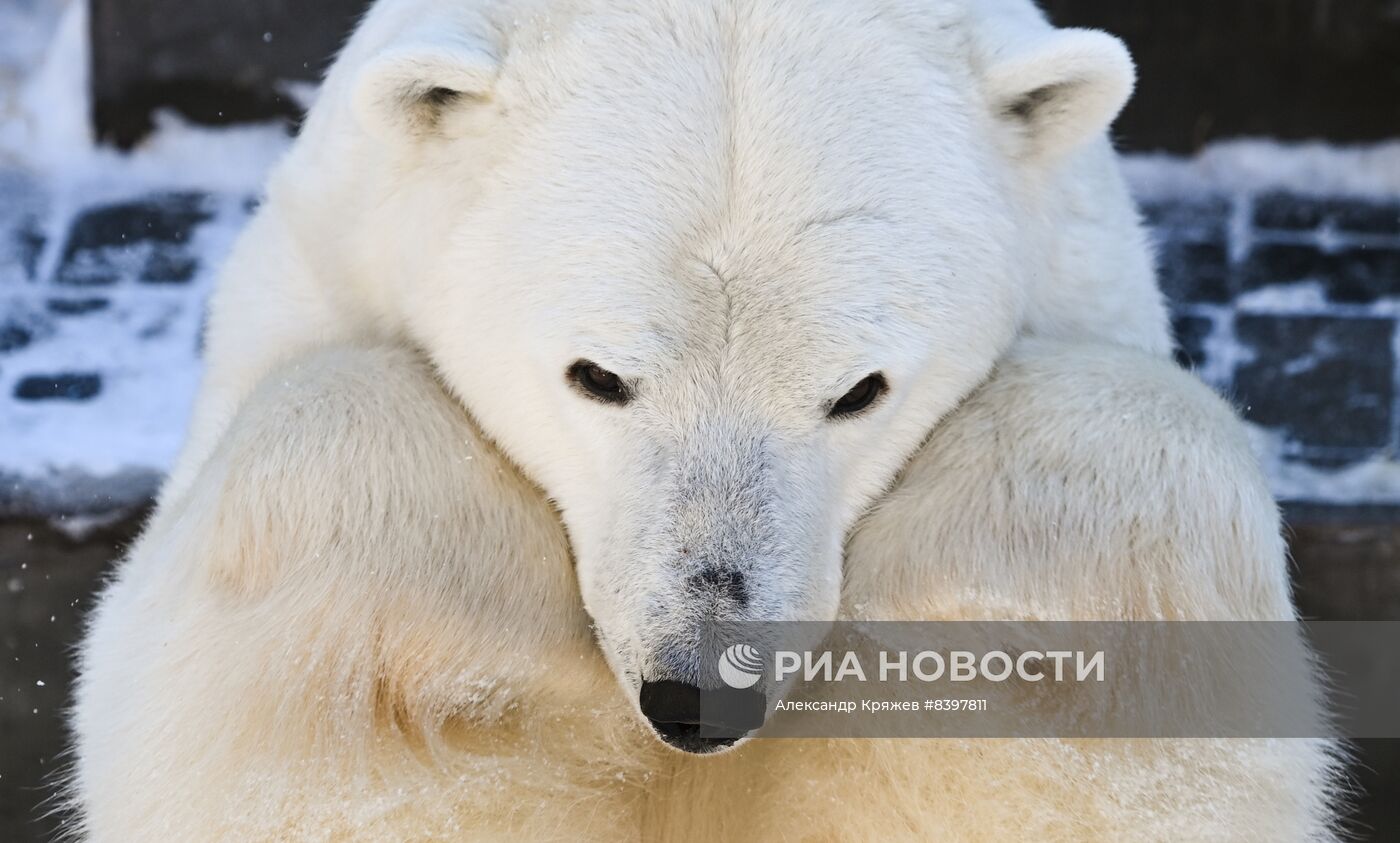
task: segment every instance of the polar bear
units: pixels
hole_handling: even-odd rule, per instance
[[[1100,32],[1051,29],[1027,2],[740,2],[387,0],[373,8],[336,63],[296,145],[272,177],[267,199],[231,257],[213,301],[207,341],[208,368],[189,440],[162,497],[177,500],[249,389],[277,363],[328,342],[379,339],[420,347],[490,438],[559,506],[577,562],[581,592],[610,663],[632,697],[648,682],[677,681],[694,652],[681,644],[714,620],[830,618],[837,604],[842,538],[940,418],[981,381],[1017,334],[1114,341],[1164,353],[1170,345],[1142,231],[1103,134],[1132,87],[1132,65],[1120,42]],[[699,608],[687,595],[706,589],[715,605]]]
[[[759,619],[999,617],[1290,619],[1277,517],[1227,411],[1161,358],[1170,346],[1147,246],[1103,132],[1132,89],[1132,64],[1119,42],[1099,32],[1054,29],[1021,0],[662,2],[634,0],[381,0],[351,38],[225,270],[210,310],[206,375],[189,438],[149,527],[103,598],[82,653],[74,792],[91,836],[106,839],[677,838],[753,830],[796,839],[894,834],[961,839],[1220,836],[1321,837],[1328,833],[1326,742],[1083,745],[1063,742],[798,743],[702,737],[658,712],[664,689],[697,687],[695,644],[713,623]],[[1039,501],[996,499],[1001,488],[1058,459],[1087,481]],[[1086,531],[1072,540],[1046,526],[1059,507]],[[871,771],[858,785],[832,771],[852,763]],[[977,781],[1002,782],[994,800],[973,794]],[[1075,438],[1096,429],[1092,454]]]
[[[102,600],[83,648],[74,793],[93,840],[790,840],[1333,840],[1330,789],[1336,772],[1330,744],[1317,740],[755,740],[719,756],[680,755],[659,743],[623,693],[591,633],[562,523],[545,498],[482,434],[418,354],[400,347],[336,347],[312,353],[271,373],[246,401],[184,498],[163,505]],[[840,615],[897,619],[1056,618],[1289,619],[1293,617],[1275,508],[1231,410],[1189,375],[1148,353],[1115,346],[1025,338],[938,428],[848,542]]]

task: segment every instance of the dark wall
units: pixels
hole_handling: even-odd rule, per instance
[[[1140,68],[1137,92],[1116,126],[1121,146],[1128,149],[1194,150],[1212,139],[1251,135],[1293,140],[1324,139],[1339,142],[1373,141],[1400,135],[1400,3],[1396,0],[1041,0],[1057,25],[1098,27],[1115,33],[1126,40]]]
[[[1400,0],[1043,0],[1057,24],[1105,28],[1126,39],[1139,63],[1140,89],[1117,127],[1125,149],[1190,151],[1212,139],[1246,135],[1353,142],[1400,136]],[[282,80],[316,80],[354,22],[367,0],[92,0],[95,118],[100,137],[127,147],[149,131],[152,110],[169,106],[198,121],[212,123],[280,116],[295,120],[298,109],[277,85]]]
[[[128,148],[151,130],[154,110],[171,108],[198,122],[211,124],[274,118],[298,119],[300,110],[281,82],[318,80],[354,25],[368,0],[91,0],[94,119],[99,138]]]

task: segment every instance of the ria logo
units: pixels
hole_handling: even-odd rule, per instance
[[[747,644],[736,644],[727,648],[721,655],[718,661],[718,669],[721,679],[733,689],[747,689],[756,684],[762,676],[763,665],[761,656],[755,648]]]

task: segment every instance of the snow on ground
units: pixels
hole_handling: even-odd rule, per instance
[[[0,510],[96,511],[134,505],[150,495],[177,452],[200,373],[198,348],[203,302],[269,168],[290,142],[279,125],[205,129],[166,115],[153,136],[130,155],[95,146],[87,126],[85,7],[80,0],[0,0]],[[1154,200],[1217,195],[1246,195],[1282,189],[1301,195],[1400,197],[1400,141],[1359,149],[1244,141],[1217,145],[1190,159],[1158,155],[1131,156],[1125,164],[1129,180],[1140,197]],[[1290,458],[1289,445],[1276,431],[1255,429],[1257,446],[1280,496],[1297,499],[1400,502],[1400,464],[1388,453],[1332,471]],[[137,245],[125,264],[119,249],[92,249],[102,260],[114,260],[122,280],[91,288],[61,280],[86,268],[74,254],[84,213],[114,205],[167,222],[170,214],[196,220],[188,241]],[[1229,305],[1245,312],[1292,314],[1318,312],[1332,306],[1315,283],[1253,290]],[[166,246],[198,260],[188,278],[178,283],[143,283],[140,262]],[[97,391],[83,380],[52,384],[55,400],[12,400],[35,375],[101,372]],[[1237,364],[1247,352],[1233,338],[1214,331],[1212,366]],[[1361,306],[1394,318],[1400,305],[1394,296]],[[7,317],[26,332],[6,336]]]

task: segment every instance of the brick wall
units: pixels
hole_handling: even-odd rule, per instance
[[[1241,402],[1248,418],[1285,434],[1290,454],[1325,467],[1351,463],[1396,450],[1395,318],[1400,299],[1400,202],[1310,197],[1275,191],[1257,196],[1218,196],[1144,203],[1144,213],[1159,238],[1162,286],[1174,304],[1181,360]]]
[[[1211,195],[1144,202],[1144,212],[1159,240],[1162,285],[1173,304],[1179,359],[1235,401],[1247,418],[1275,434],[1284,468],[1296,466],[1327,472],[1368,464],[1393,463],[1400,446],[1400,397],[1396,388],[1397,315],[1400,311],[1400,201],[1318,197],[1278,191],[1250,195]]]

